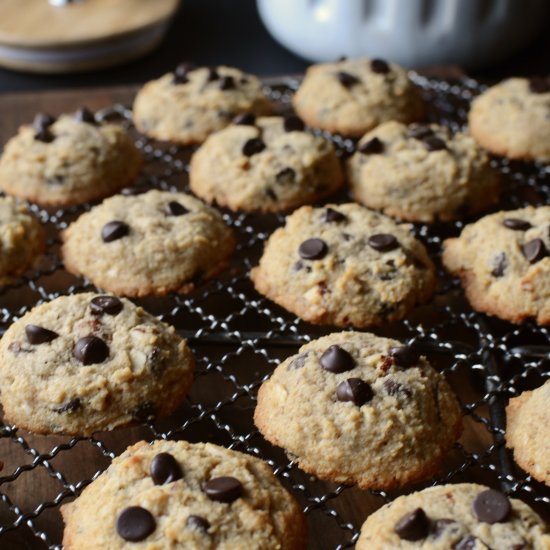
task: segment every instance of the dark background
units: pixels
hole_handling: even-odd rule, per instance
[[[91,73],[71,75],[31,75],[0,69],[0,92],[24,90],[36,90],[116,85],[138,83],[154,78],[170,70],[181,61],[188,60],[205,65],[228,64],[262,76],[287,74],[303,72],[308,63],[285,49],[272,39],[259,18],[254,0],[184,0],[182,5],[165,40],[158,49],[139,60],[106,70]],[[514,75],[550,74],[550,21],[548,21],[544,31],[526,48],[503,63],[470,75],[486,80],[497,80]],[[341,52],[335,52],[335,60]]]

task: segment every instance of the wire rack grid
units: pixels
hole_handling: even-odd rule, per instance
[[[251,422],[257,389],[282,359],[295,352],[300,345],[332,330],[307,324],[257,294],[248,279],[249,269],[257,263],[267,236],[285,221],[282,215],[235,214],[226,211],[223,216],[238,236],[237,252],[228,270],[217,279],[199,286],[192,294],[140,299],[135,301],[173,326],[188,339],[197,360],[197,371],[190,395],[173,417],[87,438],[31,435],[10,424],[0,423],[0,458],[8,456],[0,476],[0,547],[61,550],[62,524],[59,508],[89,485],[125,447],[141,439],[165,438],[210,441],[263,458],[300,502],[308,518],[311,548],[342,549],[354,546],[361,524],[368,514],[397,496],[400,492],[361,491],[356,488],[322,482],[301,472],[283,452],[266,443]],[[473,312],[465,301],[457,283],[445,273],[439,262],[442,239],[459,233],[465,222],[432,225],[416,224],[414,229],[438,265],[440,286],[434,301],[403,321],[391,323],[375,332],[418,344],[437,368],[446,374],[461,401],[465,417],[466,432],[449,457],[440,475],[422,486],[457,481],[481,481],[526,500],[548,519],[550,492],[516,467],[503,445],[506,398],[541,384],[550,374],[550,341],[547,329],[529,323],[518,327]],[[65,272],[59,256],[59,232],[91,205],[48,211],[32,205],[48,232],[48,250],[37,269],[0,290],[0,328],[2,332],[14,321],[38,303],[63,295],[95,289],[92,285]],[[187,190],[188,162],[193,149],[155,142],[137,134],[132,126],[130,109],[118,104],[97,113],[100,118],[117,120],[135,135],[136,143],[147,159],[137,189]],[[458,130],[464,127],[470,101],[484,86],[468,78],[454,83],[411,74],[429,104],[429,119]],[[494,159],[508,189],[497,209],[509,209],[530,204],[550,203],[550,170],[547,166]],[[266,82],[266,91],[282,112],[286,112],[299,80],[286,78]],[[355,142],[328,133],[342,157],[354,152]],[[345,191],[333,199],[337,202],[351,200]]]

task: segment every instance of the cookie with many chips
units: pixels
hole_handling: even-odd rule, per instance
[[[302,346],[297,354],[285,360],[259,390],[254,420],[264,437],[273,444],[284,448],[302,469],[319,477],[340,483],[357,483],[361,488],[388,489],[399,487],[430,477],[438,470],[446,454],[462,433],[462,416],[459,404],[447,382],[413,346],[403,346],[399,341],[378,337],[370,333],[344,332],[331,334]]]
[[[273,212],[286,210],[319,200],[337,190],[343,184],[343,175],[339,160],[330,141],[320,136],[316,136],[306,131],[303,122],[296,117],[255,117],[248,115],[237,119],[237,123],[210,136],[191,158],[190,185],[193,192],[202,199],[235,210]]]
[[[140,172],[143,160],[141,154],[126,131],[120,126],[99,121],[89,110],[83,108],[71,115],[61,115],[57,120],[48,115],[39,114],[32,125],[22,125],[17,135],[8,141],[0,160],[0,188],[8,194],[48,207],[73,205],[100,199],[113,194],[134,181]]]
[[[293,98],[293,105],[298,115],[310,126],[352,137],[359,137],[383,122],[394,120],[406,123],[421,120],[424,115],[424,106],[419,91],[409,78],[406,70],[396,64],[377,59],[347,59],[337,62],[312,65],[307,70],[303,81]]]
[[[183,144],[201,143],[212,133],[229,125],[235,116],[241,113],[251,113],[255,115],[265,115],[270,113],[272,109],[271,104],[263,92],[261,82],[254,76],[243,72],[235,68],[223,66],[213,67],[196,67],[191,64],[180,64],[173,73],[169,73],[156,80],[146,83],[136,96],[133,108],[133,116],[134,122],[139,131],[153,138]]]
[[[434,550],[483,550],[487,549],[512,550],[526,549],[541,550],[550,548],[550,535],[544,521],[527,505],[518,499],[510,499],[500,492],[478,484],[463,483],[433,487],[400,497],[384,506],[368,517],[362,527],[360,536],[356,546],[357,550],[415,549]]]
[[[503,211],[486,216],[464,228],[459,237],[448,239],[444,242],[443,263],[451,273],[460,277],[468,299],[474,309],[517,323],[533,317],[540,325],[550,324],[550,294],[548,283],[550,276],[550,206],[530,207],[511,211]]]
[[[62,297],[37,306],[9,327],[0,342],[0,396],[6,418],[18,426],[37,433],[62,433],[76,435],[90,435],[96,431],[108,430],[134,422],[171,414],[181,403],[191,385],[194,361],[186,342],[176,334],[174,328],[162,322],[128,300],[106,295],[86,293]]]
[[[68,550],[115,550],[135,547],[152,549],[181,548],[192,550],[215,549],[302,550],[306,548],[306,526],[303,514],[295,500],[280,484],[267,464],[257,458],[208,443],[191,444],[185,441],[159,441],[150,444],[142,441],[130,447],[98,478],[89,485],[76,500],[61,509],[66,524],[63,539],[64,548]]]
[[[353,196],[358,202],[403,220],[423,222],[448,221],[482,212],[498,200],[500,188],[498,172],[491,166],[488,155],[479,147],[471,136],[463,133],[452,134],[447,128],[435,124],[407,126],[399,122],[391,121],[381,125],[365,135],[358,144],[356,152],[347,162],[347,171]]]
[[[413,235],[409,226],[397,224],[389,218],[354,203],[317,207],[303,206],[287,217],[285,226],[276,230],[267,241],[259,265],[252,270],[251,277],[258,292],[305,320],[314,323],[341,326],[366,327],[405,317],[417,304],[425,303],[432,295],[436,284],[435,269],[424,247]]]
[[[65,266],[70,272],[87,277],[98,287],[118,295],[132,296],[163,295],[169,292],[186,292],[192,289],[197,281],[210,278],[223,270],[234,249],[235,242],[232,230],[226,225],[218,212],[190,195],[153,190],[137,196],[118,195],[106,200],[100,205],[83,214],[64,231],[62,252]]]

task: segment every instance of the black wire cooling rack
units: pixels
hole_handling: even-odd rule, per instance
[[[372,492],[324,482],[302,473],[283,453],[263,440],[251,421],[258,388],[282,359],[295,352],[301,344],[332,331],[305,323],[257,294],[248,279],[248,271],[257,263],[267,236],[284,221],[281,216],[223,213],[238,235],[238,250],[228,270],[217,279],[198,287],[192,294],[142,299],[135,301],[173,326],[189,341],[198,363],[192,391],[180,409],[170,418],[88,438],[32,435],[8,424],[0,424],[0,461],[4,462],[0,480],[0,548],[60,550],[63,527],[59,509],[101,473],[125,447],[141,439],[165,438],[210,441],[264,458],[303,507],[309,521],[310,549],[340,549],[352,547],[367,515],[400,493]],[[415,224],[415,230],[438,265],[440,288],[432,303],[415,311],[406,321],[392,323],[374,332],[418,343],[435,367],[445,373],[460,399],[465,416],[465,433],[448,457],[440,476],[414,489],[438,483],[472,481],[492,485],[526,501],[549,519],[550,491],[517,468],[503,444],[506,400],[522,391],[539,386],[550,376],[550,341],[547,329],[528,323],[519,327],[473,312],[463,298],[459,285],[442,270],[439,260],[442,239],[459,233],[465,222],[431,225]],[[49,211],[32,205],[48,232],[48,249],[37,270],[0,290],[0,327],[2,331],[34,305],[63,295],[93,289],[92,285],[65,272],[59,257],[59,232],[91,205]],[[188,161],[192,150],[152,141],[134,133],[129,109],[118,104],[103,110],[97,116],[117,120],[136,135],[136,143],[146,156],[144,173],[136,188],[157,188],[170,191],[187,190]],[[464,126],[470,100],[484,88],[472,79],[450,82],[411,75],[423,91],[429,106],[429,118],[457,130]],[[550,166],[494,159],[494,164],[503,174],[505,191],[498,209],[509,209],[531,204],[550,204]],[[298,82],[294,78],[266,82],[266,91],[284,113]],[[353,152],[354,142],[329,135],[343,157]],[[333,199],[338,202],[351,199],[343,192]]]

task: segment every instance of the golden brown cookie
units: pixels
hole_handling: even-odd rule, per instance
[[[257,115],[265,115],[271,113],[271,104],[263,92],[261,83],[256,77],[234,68],[222,66],[197,68],[189,64],[181,64],[173,73],[169,73],[156,80],[146,83],[136,96],[133,109],[134,124],[141,132],[156,139],[170,141],[182,144],[201,143],[212,133],[229,125],[235,116],[241,113],[251,113]]]
[[[134,422],[171,414],[181,403],[191,385],[194,361],[186,342],[177,335],[174,329],[125,299],[89,293],[61,297],[36,307],[10,326],[0,341],[0,395],[6,418],[18,426],[37,433],[63,433],[75,435],[91,435],[94,431],[108,430]]]
[[[515,159],[550,161],[550,77],[527,79],[522,78],[510,78],[488,89],[473,101],[469,115],[470,132],[477,141],[490,152]]]
[[[31,268],[37,259],[45,250],[45,233],[39,221],[25,204],[11,197],[0,197],[0,284],[7,284],[16,276],[23,274],[27,269]]]
[[[62,115],[56,120],[47,115],[37,115],[33,125],[22,125],[17,135],[8,141],[0,161],[0,188],[8,194],[46,206],[65,206],[97,200],[113,194],[134,181],[141,169],[142,156],[125,130],[117,125],[99,122],[92,113],[83,108],[72,115]]]
[[[118,550],[134,548],[153,550],[173,549],[200,550],[210,549],[231,550],[304,550],[306,546],[306,526],[303,514],[295,500],[280,484],[267,464],[257,458],[208,443],[191,444],[185,441],[168,441],[160,440],[150,444],[142,441],[130,447],[74,501],[61,509],[65,523],[63,542],[65,550]]]
[[[378,59],[363,59],[347,59],[339,62],[319,64],[309,67],[302,83],[293,98],[293,105],[298,115],[310,126],[352,137],[358,137],[385,121],[395,120],[407,123],[420,120],[424,117],[424,106],[418,89],[409,79],[406,70],[395,64]]]
[[[396,224],[393,220],[353,203],[316,208],[304,206],[287,217],[285,226],[275,231],[267,241],[259,265],[251,271],[251,277],[258,292],[305,320],[314,323],[361,328],[403,318],[417,305],[427,302],[434,292],[436,282],[435,269],[424,247],[413,235],[409,226]]]
[[[403,220],[420,222],[449,221],[478,213],[486,209],[498,200],[500,188],[498,171],[491,167],[488,155],[479,147],[471,136],[463,133],[452,134],[447,128],[435,124],[427,125],[414,124],[408,127],[401,123],[393,121],[382,124],[364,136],[358,144],[356,152],[347,162],[348,176],[353,196],[358,202]]]
[[[550,412],[549,408],[550,398],[550,381],[547,381],[544,385],[533,391],[527,391],[510,400],[506,410],[507,419],[506,436],[506,446],[513,449],[515,461],[526,471],[539,481],[550,486]]]
[[[395,340],[380,338],[368,333],[344,332],[331,334],[302,346],[298,354],[286,359],[260,388],[254,420],[266,440],[285,449],[289,455],[302,469],[319,477],[341,483],[357,483],[361,488],[388,489],[399,487],[430,477],[438,470],[445,456],[462,432],[462,417],[460,407],[448,383],[416,350]]]
[[[133,196],[118,195],[107,200],[83,214],[64,231],[62,253],[66,269],[75,274],[87,277],[98,287],[118,295],[134,296],[163,295],[169,292],[186,292],[192,289],[197,281],[209,279],[224,269],[234,249],[235,242],[232,230],[227,226],[218,212],[190,195],[153,190],[144,194]]]
[[[535,207],[530,206],[519,210],[500,212],[486,216],[464,228],[458,238],[447,239],[444,243],[443,264],[453,274],[460,277],[467,297],[474,309],[517,323],[533,317],[541,325],[550,324],[550,206]]]
[[[313,135],[306,131],[302,121],[296,117],[267,117],[258,118],[248,115],[237,119],[237,123],[210,136],[191,158],[190,185],[193,192],[202,199],[236,211],[251,211],[274,212],[286,210],[319,200],[337,190],[343,184],[343,175],[339,160],[331,143],[325,138]]]
[[[356,550],[412,550],[416,549],[431,550],[514,550],[521,549],[546,550],[550,548],[550,535],[544,522],[532,509],[520,500],[507,498],[503,493],[478,484],[463,483],[433,487],[397,498],[368,517],[362,527]]]

